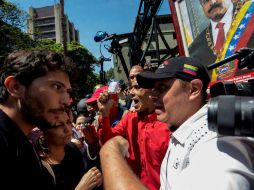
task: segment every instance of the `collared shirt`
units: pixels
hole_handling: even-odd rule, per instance
[[[166,152],[168,145],[170,137],[170,132],[168,128],[168,124],[157,121],[157,117],[155,113],[150,114],[144,117],[139,116],[137,112],[128,112],[119,122],[114,128],[110,128],[109,119],[104,117],[101,122],[102,129],[99,130],[99,135],[103,144],[110,138],[117,135],[120,135],[127,139],[130,145],[129,150],[130,156],[128,159],[129,164],[132,169],[141,180],[141,182],[147,186],[151,190],[159,189],[160,184],[160,180],[159,176],[161,163]]]
[[[247,190],[253,189],[254,185],[254,177],[253,173],[254,159],[254,143],[253,139],[245,137],[228,137],[218,136],[217,132],[208,128],[207,117],[207,107],[206,105],[180,126],[172,135],[170,145],[162,164],[161,171],[161,190],[199,190],[203,189],[210,190],[238,190],[242,189]]]
[[[222,28],[224,28],[225,40],[226,38],[227,32],[228,32],[231,26],[232,21],[233,17],[233,4],[230,0],[229,4],[230,3],[229,7],[227,11],[223,17],[220,21],[222,23],[224,23],[224,27]],[[211,19],[212,31],[212,35],[214,44],[216,44],[216,40],[218,35],[218,29],[216,27],[218,22],[213,22]]]

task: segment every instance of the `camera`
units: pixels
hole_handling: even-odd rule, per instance
[[[212,128],[217,128],[219,134],[225,135],[236,136],[249,136],[254,137],[254,97],[227,95],[223,95],[212,98],[209,104],[208,109],[208,125]]]
[[[254,79],[253,79],[246,82],[236,83],[229,81],[218,82],[210,87],[210,91],[211,99],[208,105],[208,123],[209,127],[217,129],[218,133],[222,135],[239,136],[245,136],[254,137]],[[254,49],[247,48],[243,48],[236,52],[236,54],[220,62],[208,66],[208,70],[212,68],[214,68],[234,59],[239,59],[238,67],[239,69],[248,68],[254,68]]]
[[[86,128],[87,125],[91,125],[93,121],[94,120],[90,117],[86,117],[83,124],[81,126],[82,129]]]

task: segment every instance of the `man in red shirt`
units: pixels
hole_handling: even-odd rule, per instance
[[[119,122],[114,128],[110,128],[110,123],[109,116],[111,107],[113,104],[113,100],[109,99],[106,103],[100,102],[100,99],[107,99],[111,96],[106,91],[101,95],[98,102],[98,106],[102,116],[100,121],[99,130],[99,137],[102,144],[114,136],[120,135],[127,139],[130,145],[129,150],[130,156],[127,161],[136,175],[140,178],[141,182],[151,190],[159,189],[160,185],[160,168],[162,161],[167,149],[170,136],[170,132],[167,124],[157,121],[157,117],[154,111],[154,107],[152,99],[150,99],[151,89],[147,89],[139,88],[138,84],[135,78],[131,82],[131,88],[130,92],[133,97],[133,99],[135,111],[128,112]],[[142,70],[140,68],[138,72],[139,74]],[[132,69],[129,73],[133,73]],[[136,65],[135,70],[137,71]]]

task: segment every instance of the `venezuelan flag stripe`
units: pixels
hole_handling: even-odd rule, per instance
[[[199,69],[195,66],[187,64],[184,64],[184,68],[190,69],[196,71]]]
[[[245,31],[243,32],[242,36],[239,41],[236,47],[236,50],[238,50],[243,47],[246,47],[254,31],[254,17],[253,15],[247,26],[246,27]]]
[[[187,69],[185,69],[182,71],[191,75],[196,76],[197,76],[197,73]]]
[[[226,41],[224,45],[224,49],[220,57],[217,58],[216,62],[217,62],[233,54],[237,49],[235,48],[239,48],[243,47],[243,43],[242,46],[238,45],[246,31],[249,30],[248,34],[252,34],[253,30],[248,28],[251,26],[252,29],[253,25],[253,17],[252,19],[254,12],[254,4],[253,0],[250,1],[246,2],[245,2],[243,6],[241,8],[239,12],[234,20],[228,33],[227,32],[227,37]],[[218,76],[219,71],[218,69],[220,68],[216,68],[213,70],[212,77],[212,81],[221,80]]]
[[[194,66],[188,64],[184,64],[184,67],[183,72],[190,74],[194,76],[198,75],[197,74],[197,72],[198,68]]]
[[[243,34],[247,28],[246,26],[249,24],[254,12],[254,5],[253,1],[250,1],[245,3],[239,13],[235,19],[238,20],[240,20],[240,22],[234,34],[230,39],[229,37],[229,43],[226,49],[227,50],[225,56],[224,54],[224,58],[225,58],[235,53],[235,49],[241,38],[243,38]]]

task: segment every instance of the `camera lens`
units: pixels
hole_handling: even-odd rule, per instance
[[[228,95],[220,96],[212,98],[208,106],[208,121],[209,127],[213,129],[217,129],[218,133],[223,135],[240,136],[254,136],[254,97],[247,97]]]

